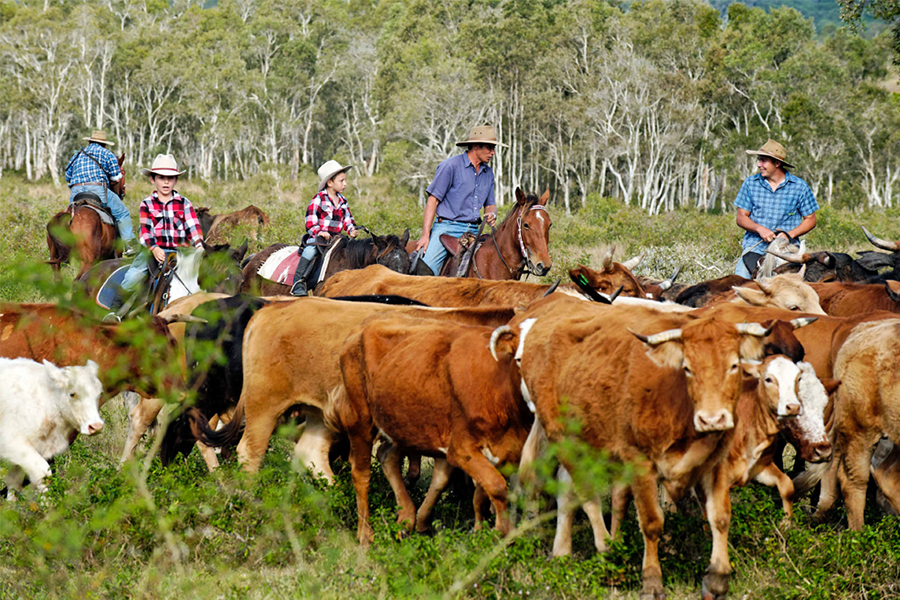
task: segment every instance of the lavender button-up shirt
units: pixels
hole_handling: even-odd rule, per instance
[[[428,194],[433,195],[439,202],[436,213],[438,217],[456,221],[474,222],[479,219],[481,207],[495,205],[494,190],[494,173],[488,164],[482,164],[477,175],[474,166],[466,154],[464,153],[446,159],[438,165],[434,179],[427,189]]]

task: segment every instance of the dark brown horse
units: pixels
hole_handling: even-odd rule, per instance
[[[104,224],[95,210],[85,205],[75,206],[70,204],[65,211],[60,212],[53,216],[47,226],[47,241],[50,257],[49,263],[54,271],[58,273],[62,264],[67,263],[73,248],[65,238],[74,236],[74,252],[81,265],[76,279],[84,275],[94,263],[100,260],[115,258],[122,255],[116,249],[117,230],[115,226]],[[125,189],[123,169],[123,176],[119,181],[111,183],[109,189],[124,198]],[[124,159],[124,153],[118,160],[120,168]]]
[[[378,236],[362,239],[350,239],[343,236],[336,241],[323,281],[338,272],[350,269],[360,269],[373,264],[381,264],[392,270],[405,274],[409,272],[409,256],[405,249],[409,239],[409,231],[405,230],[401,238],[394,235]],[[287,246],[287,244],[274,244],[253,256],[243,269],[244,281],[242,292],[265,296],[289,294],[291,286],[277,283],[258,276],[258,270],[273,253]]]
[[[552,264],[549,252],[549,231],[552,221],[545,205],[549,198],[549,189],[540,198],[532,194],[526,195],[517,187],[516,192],[516,202],[503,221],[491,234],[484,234],[478,239],[474,256],[464,276],[495,280],[519,280],[526,272],[542,276],[549,272]],[[448,236],[441,236],[442,240],[431,240],[430,243],[445,243],[453,257],[445,261],[440,274],[444,276],[453,276],[457,271],[460,258],[464,251],[459,246],[459,242]]]

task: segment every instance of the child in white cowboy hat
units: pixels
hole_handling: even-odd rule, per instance
[[[302,250],[290,293],[294,296],[307,296],[307,278],[319,248],[315,243],[317,236],[326,240],[346,230],[350,238],[355,238],[359,232],[350,212],[347,200],[341,193],[346,189],[347,181],[346,172],[353,166],[341,166],[336,160],[329,160],[318,168],[319,183],[318,192],[307,207],[305,224],[308,235],[307,244]]]
[[[140,203],[140,225],[139,242],[146,249],[137,257],[124,277],[121,286],[126,292],[135,292],[146,277],[149,270],[147,251],[158,262],[162,264],[167,254],[176,252],[178,248],[192,245],[201,250],[203,249],[203,237],[198,217],[190,201],[179,194],[175,189],[178,177],[185,172],[178,170],[177,163],[171,154],[158,154],[154,160],[150,168],[141,170],[143,174],[149,177],[155,188],[154,192]],[[114,310],[122,306],[120,301],[110,308]]]

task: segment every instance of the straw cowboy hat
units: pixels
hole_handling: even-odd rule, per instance
[[[461,141],[456,143],[457,146],[463,146],[471,144],[490,144],[502,147],[506,147],[506,145],[499,143],[495,130],[492,126],[486,125],[473,127],[469,135],[469,139],[465,141]]]
[[[172,154],[158,154],[149,169],[142,169],[142,175],[149,176],[153,174],[176,177],[182,175],[185,171],[178,171],[177,163]]]
[[[319,167],[317,173],[320,179],[318,190],[322,191],[325,187],[328,181],[336,176],[340,173],[345,172],[353,168],[352,165],[342,166],[336,160],[330,160]]]
[[[115,144],[108,140],[105,132],[101,130],[94,130],[91,136],[87,138],[83,138],[83,140],[98,143],[104,145],[111,146]]]
[[[749,150],[745,150],[746,153],[750,155],[761,155],[773,158],[783,163],[783,167],[786,169],[795,169],[794,165],[787,162],[786,158],[787,156],[785,148],[781,144],[769,138],[768,141],[757,151]]]

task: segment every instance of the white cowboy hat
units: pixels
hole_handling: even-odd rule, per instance
[[[185,171],[178,171],[177,163],[172,154],[158,154],[149,169],[146,168],[142,170],[143,175],[148,176],[155,174],[167,176],[181,176]]]
[[[471,144],[491,144],[495,146],[506,147],[506,145],[499,142],[494,127],[487,125],[473,127],[470,132],[468,140],[455,143],[458,146],[463,146]]]
[[[83,139],[87,141],[94,142],[104,145],[111,146],[115,144],[108,140],[105,132],[101,130],[94,130],[91,136]]]
[[[345,172],[352,168],[351,164],[347,166],[341,166],[336,160],[330,160],[319,167],[317,173],[320,179],[318,191],[322,191],[325,187],[328,181],[340,173]]]

